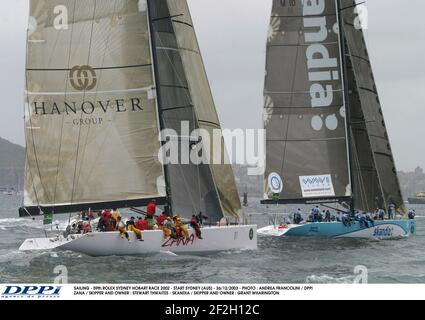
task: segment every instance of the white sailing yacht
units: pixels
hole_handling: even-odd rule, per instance
[[[320,223],[316,222],[293,225],[272,225],[258,230],[259,234],[278,236],[314,236],[380,238],[391,238],[415,234],[416,224],[415,220],[394,219],[396,213],[403,215],[405,210],[389,139],[363,33],[356,10],[357,5],[354,0],[283,1],[274,0],[267,46],[267,59],[265,87],[264,127],[267,131],[267,166],[265,178],[265,199],[262,204],[293,204],[324,205],[327,210],[332,203],[339,205],[335,209],[348,212],[354,217],[356,211],[372,213],[378,208],[394,211],[387,220],[363,223],[361,221]]]
[[[180,123],[187,123],[191,132],[197,129],[213,130],[221,128],[208,82],[186,0],[70,0],[65,2],[54,0],[31,0],[27,50],[25,123],[26,127],[27,155],[24,205],[20,210],[20,216],[31,217],[42,214],[56,214],[119,208],[143,207],[152,201],[165,206],[175,215],[188,219],[200,213],[208,217],[207,224],[202,230],[202,240],[193,235],[188,239],[165,239],[162,231],[143,231],[143,242],[136,241],[135,235],[130,231],[131,242],[121,239],[118,232],[97,232],[40,239],[27,239],[20,250],[36,250],[57,249],[77,251],[91,255],[126,255],[158,252],[162,250],[176,252],[206,252],[210,251],[257,248],[256,225],[247,225],[237,192],[231,165],[189,164],[161,164],[158,157],[162,144],[159,138],[160,130],[169,129],[177,133],[179,140],[185,140]],[[195,137],[196,145],[182,144],[179,159],[201,143],[201,137]],[[204,152],[213,152],[203,145]],[[220,147],[225,152],[224,142]]]

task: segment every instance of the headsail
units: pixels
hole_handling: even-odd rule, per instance
[[[30,25],[28,37],[26,83],[26,128],[27,154],[24,207],[32,213],[37,213],[39,206],[58,212],[110,206],[140,205],[153,198],[163,199],[165,192],[163,185],[163,168],[157,158],[160,145],[158,137],[158,124],[146,6],[140,5],[138,0],[69,0],[65,5],[60,0],[30,0]]]
[[[277,187],[274,191],[266,181],[265,192],[266,199],[285,203],[289,202],[322,201],[348,201],[351,197],[350,165],[349,161],[345,103],[337,4],[336,0],[308,1],[288,1],[274,0],[267,45],[267,60],[264,99],[264,126],[267,132],[266,180],[277,180],[282,179],[284,185],[282,193]]]
[[[165,128],[175,130],[182,140],[187,139],[187,134],[196,129],[205,129],[209,131],[221,128],[212,97],[186,0],[149,0],[148,5],[151,18],[154,56],[156,56],[158,94],[161,119]],[[232,170],[230,165],[190,164],[171,164],[167,167],[173,212],[188,217],[192,214],[202,212],[214,222],[219,220],[224,216],[237,218],[242,222],[242,212]],[[188,125],[188,133],[183,132],[181,125],[184,120]],[[189,140],[185,150],[180,150],[181,155],[190,151]],[[224,142],[221,147],[225,151]]]
[[[367,176],[370,170],[369,180],[364,183],[366,194],[373,195],[369,202],[374,200],[375,208],[378,207],[388,208],[389,204],[394,204],[401,212],[404,211],[404,205],[392,151],[380,101],[369,58],[368,52],[356,8],[356,4],[354,0],[341,0],[341,6],[342,10],[341,13],[344,31],[347,41],[347,49],[353,81],[350,87],[351,97],[355,108],[360,108],[363,115],[363,119],[357,119],[357,123],[362,127],[363,142],[357,143],[359,152],[369,149],[371,152],[367,161],[374,164],[373,168],[368,164],[365,169],[360,170],[362,176]],[[371,206],[369,205],[360,209],[366,210]]]

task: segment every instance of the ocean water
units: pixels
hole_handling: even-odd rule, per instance
[[[24,253],[18,251],[20,244],[28,237],[44,237],[44,231],[41,221],[18,218],[17,209],[22,203],[21,197],[0,195],[0,283],[52,283],[57,275],[53,272],[56,266],[66,266],[70,283],[353,283],[355,278],[354,267],[361,265],[367,267],[369,283],[425,283],[425,207],[415,206],[419,216],[417,233],[414,237],[399,240],[373,241],[354,239],[281,238],[259,237],[259,251],[231,251],[197,256],[185,255],[171,256],[163,253],[144,257],[91,257],[76,253],[59,251],[55,252]],[[270,214],[280,211],[284,208],[263,208],[253,200],[247,210],[251,221],[261,227],[269,224]],[[64,223],[68,217],[58,216],[59,220]],[[262,211],[268,210],[267,214],[257,214]]]

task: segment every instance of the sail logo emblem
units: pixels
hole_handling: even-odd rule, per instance
[[[91,67],[87,65],[82,66],[76,66],[71,69],[69,74],[70,82],[72,86],[75,90],[82,91],[90,91],[96,86],[97,82],[97,76],[95,70]]]
[[[274,172],[270,174],[268,178],[268,185],[271,190],[274,194],[280,194],[283,190],[283,183],[282,179],[279,174],[278,174]]]
[[[335,192],[333,184],[331,175],[317,175],[315,176],[301,176],[299,177],[303,198],[320,197],[335,197]]]

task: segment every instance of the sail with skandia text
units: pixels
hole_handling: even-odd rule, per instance
[[[267,131],[266,150],[265,201],[277,201],[281,203],[330,202],[340,202],[351,201],[351,181],[344,88],[337,2],[333,0],[309,1],[288,1],[274,0],[267,43],[266,74],[264,96],[264,126]]]
[[[151,52],[147,6],[140,0],[71,0],[67,1],[51,0],[31,0],[27,50],[25,125],[27,152],[24,207],[20,211],[21,215],[37,214],[40,209],[57,213],[100,208],[140,206],[153,199],[165,203],[164,172],[158,157],[160,147],[157,108]]]

